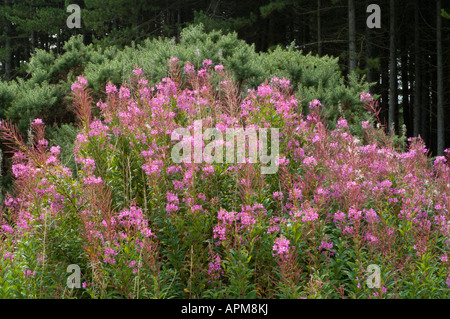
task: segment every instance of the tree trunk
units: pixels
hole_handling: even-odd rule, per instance
[[[419,0],[414,0],[414,21],[415,25],[414,30],[414,50],[415,62],[414,89],[414,110],[413,114],[414,118],[414,130],[413,132],[414,136],[418,136],[422,132],[421,121],[421,103],[422,99],[421,96],[422,88],[421,66],[420,68],[421,60],[421,52],[420,37],[419,4]]]
[[[381,83],[380,87],[381,91],[381,115],[380,119],[381,119],[383,125],[386,125],[386,133],[388,130],[387,126],[388,124],[388,120],[389,98],[389,64],[387,59],[382,59],[381,62]],[[388,50],[383,50],[384,57],[385,56],[386,56],[388,52],[386,51]]]
[[[180,41],[180,32],[179,28],[181,24],[181,10],[180,3],[178,0],[177,5],[177,19],[176,36],[176,42],[179,43]]]
[[[366,61],[367,75],[366,79],[368,83],[371,83],[376,82],[379,80],[376,76],[375,71],[367,61],[370,59],[373,59],[374,55],[374,47],[372,43],[374,34],[373,30],[370,28],[366,27],[366,33],[365,31],[366,41]],[[374,87],[371,86],[369,91],[372,95],[374,92]],[[370,0],[366,0],[366,7],[370,5],[372,1]]]
[[[8,80],[11,78],[12,68],[12,53],[10,36],[11,30],[11,26],[10,21],[5,19],[4,31],[5,35],[5,48],[6,54],[4,70],[5,70],[5,79]],[[4,0],[4,4],[6,8],[9,4],[9,0]]]
[[[429,141],[430,145],[429,149],[431,150],[432,156],[436,156],[437,152],[437,116],[436,118],[437,110],[437,81],[434,79],[437,79],[437,68],[432,68],[432,71],[430,73],[430,91],[431,95],[430,104],[430,118]],[[437,54],[432,54],[432,61],[437,61]]]
[[[394,134],[396,130],[398,131],[396,114],[398,101],[397,92],[397,70],[395,34],[395,0],[390,0],[390,48],[389,71],[389,114],[388,118],[389,132],[390,134]]]
[[[442,40],[442,29],[441,6],[441,0],[437,0],[436,4],[437,16],[436,29],[437,27],[437,155],[441,157],[444,153],[445,144],[444,127],[444,111],[443,107],[444,103],[443,73],[443,63]]]
[[[407,131],[407,136],[411,136],[412,128],[411,121],[410,102],[409,83],[408,66],[409,58],[408,60],[409,53],[406,46],[406,41],[403,42],[405,51],[402,55],[401,60],[401,64],[402,70],[401,68],[402,88],[402,96],[403,118],[403,122],[406,127]]]
[[[430,116],[430,101],[429,74],[429,70],[430,66],[428,57],[426,56],[423,60],[421,64],[422,72],[422,80],[423,78],[421,89],[422,90],[421,95],[421,129],[422,127],[421,134],[422,139],[425,141],[428,149],[430,144],[429,141]]]
[[[318,51],[318,55],[321,56],[322,56],[322,51],[321,32],[321,16],[320,12],[321,6],[321,0],[318,0],[317,5],[317,33]]]
[[[357,65],[356,60],[356,27],[355,4],[355,0],[348,0],[348,12],[349,34],[349,73],[352,71],[356,70]]]

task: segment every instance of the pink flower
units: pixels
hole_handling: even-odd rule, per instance
[[[263,97],[271,95],[273,91],[272,87],[268,86],[270,85],[263,84],[259,86],[258,85],[257,91],[257,95]]]
[[[213,238],[216,239],[218,238],[219,240],[218,244],[220,244],[220,242],[226,240],[226,228],[222,225],[216,225],[213,230],[214,233]]]
[[[214,278],[217,278],[218,275],[217,275],[222,269],[221,264],[221,260],[220,256],[216,254],[213,262],[211,262],[208,264],[209,268],[208,273],[209,275],[214,274]]]
[[[117,252],[113,249],[109,247],[105,247],[104,252],[105,250],[105,255],[108,256],[114,256],[118,255],[118,252]]]
[[[353,221],[358,220],[360,220],[362,216],[362,211],[358,211],[355,209],[350,207],[348,215],[349,219]]]
[[[168,213],[173,212],[179,210],[179,208],[176,204],[170,203],[166,205],[166,210]]]
[[[227,224],[229,224],[233,223],[234,220],[236,220],[236,213],[234,212],[229,212],[223,209],[220,209],[218,212],[218,219],[222,221]]]
[[[314,221],[318,219],[318,215],[315,209],[313,208],[309,208],[303,211],[302,221],[306,222],[307,221]]]
[[[117,87],[111,83],[109,82],[106,86],[106,93],[108,94],[113,92],[117,92]]]
[[[343,128],[347,128],[348,130],[348,125],[346,120],[344,118],[340,118],[337,123],[337,128],[339,129]]]
[[[38,142],[38,146],[40,146],[44,148],[48,146],[48,141],[44,139],[40,139]]]
[[[287,239],[280,237],[278,238],[276,238],[273,246],[273,250],[281,257],[287,257],[287,256],[289,252],[289,247],[290,241]]]
[[[78,77],[77,82],[76,82],[71,85],[71,89],[73,93],[74,92],[78,90],[82,90],[83,88],[87,86],[88,83],[86,78],[82,77]]]
[[[282,192],[278,191],[276,192],[274,192],[273,195],[273,199],[277,199],[282,200],[284,197]]]
[[[282,158],[281,156],[278,160],[278,165],[285,166],[289,164],[289,159],[287,159],[284,155]]]
[[[87,86],[88,82],[87,79],[81,76],[82,77],[78,77],[77,79],[78,81],[76,82],[83,86]]]
[[[206,60],[202,60],[204,61],[202,62],[203,68],[207,68],[208,66],[212,65],[212,60],[208,59],[204,59]]]
[[[322,107],[323,107],[323,106],[319,100],[315,99],[309,103],[309,108],[312,109],[316,109]]]
[[[12,167],[13,175],[17,178],[21,177],[25,177],[29,175],[33,171],[32,168],[29,167],[22,164],[14,164],[16,165],[12,165]]]
[[[285,78],[279,79],[281,78],[275,77],[274,77],[270,79],[271,84],[275,84],[279,85],[280,88],[289,88],[290,84],[290,80]]]
[[[249,213],[247,212],[240,212],[237,217],[240,219],[242,225],[249,226],[255,224],[256,222],[255,218]]]
[[[333,243],[329,243],[322,241],[320,246],[319,247],[319,251],[323,249],[326,250],[331,250],[329,249],[333,248]]]
[[[194,211],[203,211],[203,209],[202,205],[193,205],[191,208],[191,212],[194,213],[196,212]]]
[[[160,161],[154,161],[148,164],[146,164],[142,165],[142,168],[146,174],[146,175],[159,174],[161,171],[161,166],[163,165],[162,161],[158,160]]]
[[[312,156],[308,157],[307,157],[303,160],[303,164],[304,162],[306,166],[313,166],[313,167],[317,166],[317,162],[315,158]]]
[[[267,233],[267,234],[271,234],[271,233],[280,231],[280,228],[277,226],[272,226],[268,228]]]
[[[95,121],[90,125],[91,131],[89,131],[89,137],[92,137],[97,136],[106,137],[107,133],[107,132],[109,129],[109,127],[105,125],[104,125],[99,121]]]
[[[184,69],[184,73],[186,74],[190,74],[194,72],[194,66],[189,62],[188,61],[185,65]]]
[[[210,175],[214,173],[214,167],[212,165],[208,165],[203,167],[202,166],[202,170],[205,174],[206,175]]]
[[[206,75],[207,74],[207,70],[205,69],[200,69],[198,72],[198,77],[202,77]]]
[[[334,214],[334,220],[335,224],[337,222],[341,222],[345,220],[346,218],[346,214],[340,211],[339,211]]]
[[[87,136],[83,134],[78,134],[77,137],[76,136],[78,142],[81,143],[87,142],[88,140]]]
[[[373,223],[377,221],[378,220],[378,216],[376,212],[371,208],[369,210],[365,209],[362,211],[365,212],[366,221],[369,223]]]
[[[49,156],[46,161],[47,164],[50,165],[57,163],[58,160],[57,159],[55,156]]]
[[[37,118],[33,120],[32,125],[42,125],[45,123],[41,120],[43,119]]]
[[[290,195],[291,195],[290,199],[301,199],[303,198],[302,194],[302,190],[298,188],[294,188],[291,192]]]
[[[130,90],[127,88],[122,86],[119,91],[119,98],[122,99],[126,99],[130,98]]]
[[[378,238],[369,233],[367,234],[366,234],[365,238],[369,243],[373,244],[377,242],[378,242]]]
[[[217,65],[213,68],[215,68],[215,71],[223,70],[224,69],[223,65]]]
[[[353,235],[354,233],[353,227],[349,226],[345,226],[343,231],[344,235]]]
[[[54,146],[50,148],[51,155],[52,153],[54,156],[58,156],[60,153],[60,146]]]
[[[142,68],[138,68],[140,69],[134,69],[133,72],[134,75],[138,76],[142,74]]]
[[[360,101],[363,102],[372,102],[373,100],[373,99],[370,94],[371,93],[367,93],[363,92],[360,95]]]
[[[177,190],[183,190],[183,189],[185,185],[186,184],[182,181],[173,180],[172,182],[174,186],[174,189]]]
[[[95,160],[89,157],[85,159],[81,159],[81,161],[84,165],[84,167],[82,168],[84,171],[93,172],[95,168]]]
[[[379,187],[382,188],[389,188],[393,185],[391,181],[387,180],[384,181],[380,183],[379,182]]]
[[[76,83],[73,83],[71,86],[71,91],[74,92],[78,90],[84,89],[83,88],[80,84]]]
[[[10,198],[6,200],[5,201],[4,203],[6,207],[10,207],[14,204],[18,204],[17,203],[13,198]]]
[[[155,236],[152,232],[150,228],[143,227],[145,228],[141,229],[141,233],[147,238],[151,237],[155,237]]]
[[[178,62],[180,60],[176,57],[172,57],[169,61],[168,65],[169,64],[170,64]]]
[[[167,197],[167,201],[170,203],[179,203],[178,195],[170,192],[168,191],[166,195]]]
[[[14,231],[12,227],[8,225],[2,225],[1,228],[5,233],[10,233],[11,235]]]
[[[36,276],[36,272],[34,271],[32,271],[28,269],[29,270],[24,270],[23,273],[25,277],[32,276]]]
[[[103,183],[103,181],[101,177],[90,176],[84,179],[84,185],[93,185]]]
[[[12,260],[14,259],[14,255],[9,252],[6,252],[4,256],[3,255],[3,259],[7,260],[6,259]]]

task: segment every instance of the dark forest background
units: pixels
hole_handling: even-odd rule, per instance
[[[19,85],[31,77],[30,58],[39,50],[51,52],[56,56],[65,53],[64,43],[75,35],[82,35],[84,44],[104,48],[113,47],[118,48],[143,43],[146,39],[160,37],[170,39],[175,43],[179,42],[181,30],[189,25],[203,23],[205,33],[220,29],[223,34],[236,31],[237,37],[254,46],[255,52],[269,52],[279,46],[283,48],[290,46],[307,54],[338,57],[339,68],[345,78],[352,72],[372,84],[369,91],[380,98],[382,118],[389,129],[398,134],[405,133],[407,137],[421,135],[433,155],[442,155],[445,148],[450,147],[450,80],[450,42],[449,1],[443,0],[420,1],[416,0],[314,0],[266,0],[262,1],[214,0],[86,0],[82,1],[40,0],[1,0],[0,12],[0,76],[4,87],[13,80]],[[370,29],[366,26],[367,6],[373,2],[381,7],[381,28]],[[66,26],[67,6],[72,3],[81,6],[81,28],[70,29]],[[13,99],[0,86],[0,118],[11,118],[18,121],[5,111]]]

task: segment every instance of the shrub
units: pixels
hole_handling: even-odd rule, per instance
[[[242,92],[255,88],[266,79],[274,77],[285,77],[291,80],[299,94],[305,100],[300,104],[307,110],[307,102],[317,97],[328,106],[327,110],[333,110],[330,124],[334,123],[340,114],[338,104],[342,105],[343,116],[353,123],[353,116],[368,118],[358,97],[361,91],[368,91],[368,84],[362,81],[351,80],[351,86],[346,86],[339,70],[336,58],[305,55],[291,48],[285,49],[278,48],[269,53],[256,53],[253,45],[249,45],[238,39],[236,33],[223,34],[219,31],[204,32],[203,24],[184,28],[181,33],[180,42],[176,44],[170,39],[146,39],[142,44],[129,46],[122,49],[115,47],[102,48],[91,45],[84,45],[81,36],[73,37],[64,44],[64,53],[57,56],[39,49],[26,65],[29,76],[26,80],[19,80],[0,83],[0,100],[3,106],[0,118],[7,118],[18,124],[21,132],[25,133],[32,119],[41,118],[51,125],[74,122],[71,106],[72,101],[66,97],[70,94],[70,86],[81,73],[85,75],[96,99],[105,98],[103,87],[110,81],[117,85],[128,79],[135,64],[140,65],[151,85],[155,85],[167,72],[166,61],[175,55],[184,63],[189,61],[198,69],[204,59],[210,59],[216,64],[221,64],[231,71]]]
[[[155,86],[151,85],[140,68],[134,67],[133,76],[118,87],[109,82],[105,87],[106,98],[94,104],[87,78],[81,77],[71,87],[75,111],[81,128],[75,140],[74,155],[79,168],[76,178],[58,159],[62,149],[55,147],[48,149],[42,119],[35,119],[32,124],[33,145],[27,145],[9,122],[1,122],[1,136],[15,153],[13,160],[16,192],[7,197],[2,210],[0,276],[3,297],[193,298],[448,298],[449,272],[448,260],[450,168],[445,157],[439,157],[431,164],[421,139],[410,139],[407,153],[395,150],[393,139],[367,121],[361,123],[363,138],[352,136],[347,121],[341,117],[332,129],[326,126],[326,106],[316,99],[309,102],[307,115],[302,110],[289,79],[272,77],[242,98],[232,74],[209,60],[203,60],[200,68],[171,57],[168,63],[168,75]],[[277,166],[275,174],[262,174],[263,162],[250,162],[250,149],[243,162],[193,161],[178,162],[172,153],[174,149],[173,133],[182,128],[192,136],[198,119],[204,127],[226,132],[227,127],[253,128],[261,134],[263,128],[280,128]],[[84,284],[78,289],[67,289],[65,270],[70,263],[80,265]],[[380,287],[369,286],[368,267],[379,266]],[[370,95],[361,94],[362,104],[377,117],[378,106]],[[200,147],[204,153],[210,145],[185,137],[185,146]],[[271,135],[266,144],[274,151],[275,136]]]

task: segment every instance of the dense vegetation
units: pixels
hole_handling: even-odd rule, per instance
[[[253,88],[273,76],[291,78],[295,90],[302,99],[301,104],[305,109],[310,101],[317,98],[329,106],[326,111],[330,119],[329,124],[333,126],[341,113],[347,118],[354,132],[361,132],[360,120],[369,120],[359,99],[359,92],[369,90],[369,84],[352,76],[350,86],[345,84],[336,58],[305,55],[294,49],[277,49],[269,53],[257,53],[252,46],[237,38],[235,33],[224,35],[218,31],[204,32],[202,25],[185,29],[181,34],[180,43],[175,45],[171,40],[162,38],[146,41],[141,45],[126,47],[122,50],[114,48],[96,48],[92,45],[84,45],[81,37],[74,37],[64,44],[64,53],[56,56],[44,50],[38,50],[27,65],[29,74],[28,78],[7,82],[0,82],[0,118],[6,118],[17,124],[20,132],[26,136],[31,122],[34,118],[41,118],[47,125],[49,144],[63,146],[62,161],[76,173],[70,146],[76,135],[74,127],[75,116],[72,107],[72,101],[69,96],[71,85],[82,72],[88,80],[94,99],[105,98],[104,86],[110,81],[117,85],[128,79],[135,64],[140,65],[147,77],[150,84],[155,85],[167,72],[167,60],[176,55],[182,62],[191,61],[197,68],[205,58],[221,64],[231,71],[240,91],[245,95],[248,88]],[[5,178],[3,182],[4,190],[11,182],[11,178]],[[9,164],[5,160],[3,168],[7,173]]]
[[[0,298],[450,298],[450,163],[448,105],[450,98],[449,1],[380,0],[381,28],[369,29],[366,24],[368,0],[161,1],[131,0],[72,0],[81,7],[81,28],[70,29],[66,24],[68,0],[3,0],[0,5]],[[242,128],[260,138],[249,142],[248,152],[239,155],[239,137],[228,140],[228,130]],[[233,142],[231,160],[223,161],[220,153]],[[275,171],[265,172],[268,164],[275,165]],[[78,268],[81,272],[80,283],[76,278]],[[173,138],[181,131],[184,139]],[[180,150],[186,157],[180,161]]]
[[[233,0],[107,0],[3,0],[0,4],[0,78],[5,81],[19,78],[28,79],[30,75],[28,68],[29,61],[38,49],[58,55],[65,53],[64,44],[74,35],[82,36],[84,44],[104,49],[113,47],[120,51],[126,46],[141,45],[149,39],[164,38],[179,44],[183,28],[193,24],[203,23],[206,32],[221,29],[223,33],[236,32],[241,40],[254,45],[255,52],[269,52],[278,46],[283,48],[290,46],[307,54],[338,57],[338,66],[346,77],[353,72],[360,76],[366,75],[371,94],[380,96],[380,117],[383,122],[394,124],[395,132],[400,135],[405,129],[407,137],[416,137],[420,135],[433,155],[443,155],[443,150],[450,146],[449,110],[450,96],[450,20],[450,2],[446,0],[421,1],[417,0],[250,0],[245,1]],[[80,5],[80,28],[69,28],[66,22],[71,13],[66,10],[69,4]],[[369,29],[366,21],[371,14],[368,8],[372,3],[380,7],[380,28]],[[79,76],[83,71],[81,67],[72,69],[74,76]],[[158,59],[165,62],[166,53]],[[60,74],[65,82],[66,73]],[[57,82],[61,79],[56,77],[51,80]],[[53,120],[46,123],[52,126]],[[293,83],[298,79],[290,78]],[[83,52],[79,56],[83,61]]]
[[[45,122],[39,118],[33,119],[28,144],[9,121],[0,122],[1,137],[15,154],[12,158],[15,192],[4,200],[0,230],[0,297],[5,298],[188,298],[449,298],[449,254],[450,165],[442,155],[431,162],[423,142],[417,138],[409,139],[406,153],[378,123],[379,105],[365,91],[357,95],[368,119],[352,123],[361,128],[359,137],[351,133],[349,119],[343,113],[331,127],[325,117],[333,108],[314,98],[302,109],[301,82],[297,83],[298,92],[287,78],[273,77],[241,96],[239,90],[244,85],[221,65],[209,60],[188,62],[172,57],[167,60],[167,75],[155,86],[150,65],[141,69],[138,59],[130,77],[117,86],[110,82],[103,84],[94,75],[79,78],[69,86],[79,127],[74,148],[77,176],[60,161],[63,147],[51,146],[45,136]],[[261,163],[174,162],[172,152],[175,142],[170,138],[175,129],[184,128],[192,134],[195,120],[201,120],[204,128],[215,128],[223,132],[230,127],[278,128],[280,133],[278,169],[275,174],[261,174]],[[72,264],[79,265],[83,276],[80,288],[68,289],[66,268]],[[377,265],[381,270],[379,287],[369,287],[369,265]],[[106,96],[99,100],[93,98],[104,89]]]

